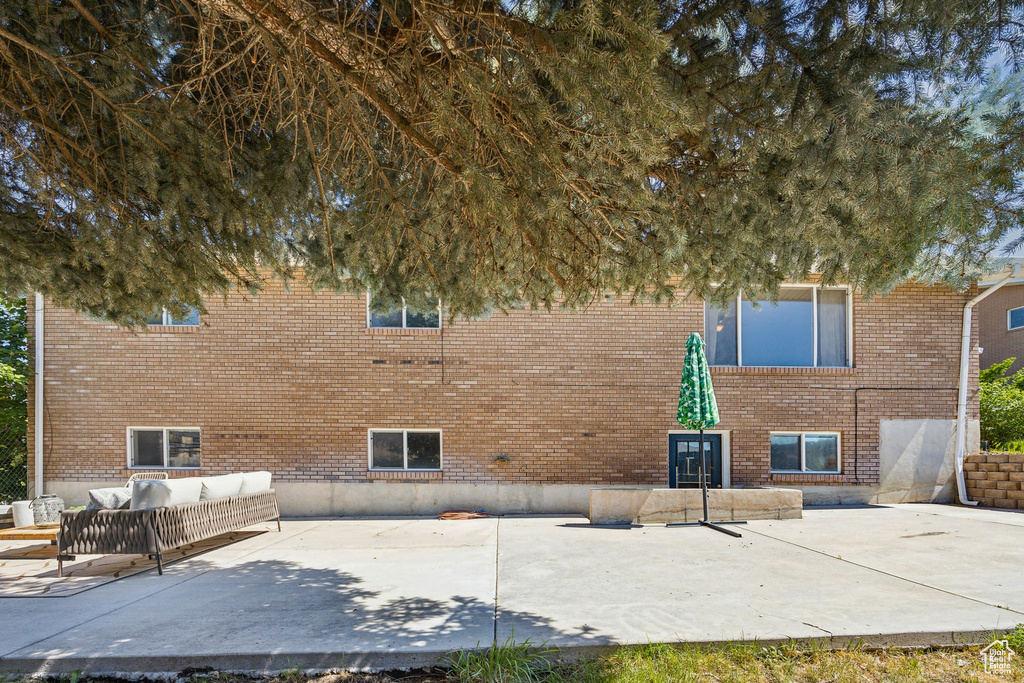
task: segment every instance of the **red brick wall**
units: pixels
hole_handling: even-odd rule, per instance
[[[684,342],[691,331],[703,332],[703,305],[696,301],[639,306],[608,299],[579,312],[513,310],[482,320],[457,320],[443,331],[404,335],[374,333],[365,329],[365,298],[273,284],[257,298],[238,294],[211,300],[201,329],[155,328],[136,334],[47,305],[45,312],[46,427],[44,432],[46,480],[96,480],[126,477],[126,426],[199,426],[202,430],[202,474],[265,468],[284,481],[367,481],[367,428],[442,428],[444,444],[444,474],[425,481],[611,484],[666,484],[668,432],[674,428]],[[731,431],[732,484],[806,483],[831,484],[878,483],[878,423],[879,419],[954,418],[961,311],[968,294],[921,286],[903,286],[887,297],[854,302],[854,369],[803,370],[717,369],[714,376],[723,429]],[[769,475],[769,430],[817,430],[842,432],[842,476],[794,477]],[[859,391],[859,429],[855,435],[854,396],[856,387],[938,387],[940,391]],[[976,415],[976,391],[972,390],[972,414]]]
[[[1024,283],[1004,286],[978,303],[979,335],[979,344],[984,350],[980,358],[981,367],[985,368],[1011,357],[1018,358],[1009,371],[1012,373],[1024,367],[1024,328],[1011,331],[1007,329],[1007,311],[1012,308],[1024,306]]]

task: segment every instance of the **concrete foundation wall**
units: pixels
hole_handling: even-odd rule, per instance
[[[546,514],[588,514],[591,490],[598,487],[590,485],[471,484],[386,482],[368,483],[316,482],[275,482],[273,486],[277,493],[282,515],[291,517],[432,515],[451,509],[483,510],[497,514],[531,513]],[[86,505],[89,489],[122,485],[123,481],[98,482],[92,481],[55,481],[47,483],[47,491],[58,494],[68,506]]]

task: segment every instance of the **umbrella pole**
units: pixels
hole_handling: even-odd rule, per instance
[[[698,451],[699,465],[699,473],[701,484],[703,504],[703,523],[709,523],[708,495],[706,469],[705,462],[703,428],[699,432],[699,447]]]
[[[700,524],[701,525],[731,536],[738,538],[743,536],[739,533],[722,527],[710,522],[709,517],[707,474],[705,464],[704,441],[703,428],[699,432],[699,474],[701,482],[703,505],[703,511],[704,517]],[[724,522],[727,524],[745,523],[743,522]]]

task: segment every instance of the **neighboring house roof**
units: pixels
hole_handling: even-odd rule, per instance
[[[985,288],[995,284],[1011,273],[1014,267],[1024,267],[1024,258],[1010,258],[1003,260],[1005,268],[986,277],[978,283],[979,288]],[[1024,283],[1024,270],[1022,270],[1020,276],[1010,280],[1007,284],[1020,284]]]

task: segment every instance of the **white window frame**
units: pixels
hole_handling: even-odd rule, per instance
[[[149,326],[164,326],[187,327],[199,327],[198,323],[194,324],[190,323],[175,323],[172,314],[167,308],[161,308],[161,322],[157,323],[149,323]],[[189,307],[189,310],[193,309],[195,307]],[[197,314],[198,319],[198,310],[196,310]]]
[[[443,433],[441,429],[431,428],[369,428],[367,432],[367,467],[369,471],[390,472],[406,471],[411,472],[435,472],[442,471],[444,466],[443,443]],[[408,436],[409,432],[418,433],[437,433],[439,437],[439,468],[408,468]],[[403,433],[403,468],[373,467],[373,433]]]
[[[366,327],[369,329],[409,329],[438,330],[442,328],[443,324],[442,306],[440,300],[438,300],[438,325],[435,327],[407,327],[407,307],[403,298],[402,315],[402,325],[399,327],[372,326],[371,296],[369,290],[366,295]]]
[[[812,343],[813,365],[807,366],[783,366],[786,367],[802,367],[853,368],[853,289],[847,285],[832,285],[826,286],[815,283],[784,283],[779,288],[795,288],[812,289],[812,309],[813,313],[812,334]],[[846,352],[847,364],[843,366],[818,366],[818,293],[820,289],[835,290],[845,290],[847,295],[846,306]],[[736,331],[737,363],[733,365],[721,365],[720,367],[776,367],[774,366],[762,366],[744,365],[742,355],[742,294],[738,293],[732,303],[735,308],[736,316]],[[704,332],[706,332],[709,301],[704,301]],[[712,367],[719,367],[717,363]]]
[[[1007,310],[1007,331],[1013,331],[1020,330],[1024,329],[1024,325],[1013,327],[1011,321],[1011,314],[1016,311],[1024,310],[1024,306],[1019,306]]]
[[[832,431],[808,430],[806,431],[770,431],[769,436],[769,464],[770,472],[774,474],[842,474],[842,438],[840,432]],[[806,465],[805,435],[835,436],[837,449],[837,468],[833,470],[807,470]],[[800,470],[776,470],[771,467],[770,452],[771,440],[772,436],[799,436],[800,450]]]
[[[200,462],[202,462],[202,431],[200,427],[194,426],[128,426],[126,430],[126,449],[127,469],[134,470],[176,470],[193,471],[201,469],[201,465],[196,467],[172,467],[168,465],[169,459],[169,431],[194,431],[200,433]],[[163,431],[163,466],[134,465],[133,460],[133,431]]]

